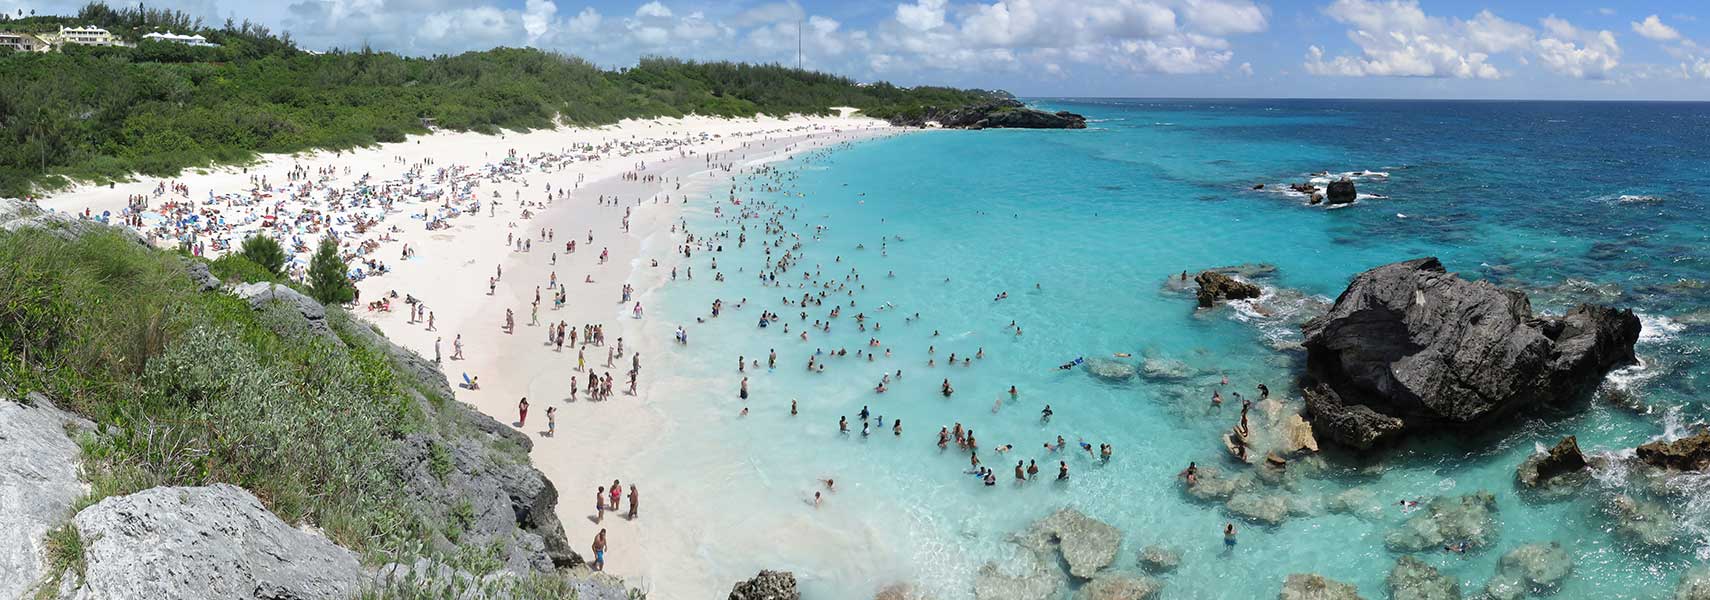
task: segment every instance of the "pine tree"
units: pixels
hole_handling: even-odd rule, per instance
[[[243,257],[261,266],[276,276],[282,275],[286,259],[284,252],[279,243],[268,236],[258,233],[246,239],[241,246],[240,253]]]
[[[338,242],[330,235],[323,238],[311,260],[308,273],[311,295],[321,302],[327,304],[351,302],[355,297],[355,290],[348,276],[348,267],[338,254]]]

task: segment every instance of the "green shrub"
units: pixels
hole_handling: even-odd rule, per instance
[[[228,253],[212,261],[208,265],[211,273],[223,282],[230,282],[235,281],[243,283],[278,281],[279,277],[272,271],[238,253]]]
[[[257,232],[246,238],[241,247],[239,254],[256,264],[264,268],[274,276],[283,275],[287,257],[281,245],[271,237]]]
[[[355,289],[349,278],[349,268],[339,255],[337,241],[329,235],[322,239],[316,252],[311,259],[308,275],[311,296],[325,304],[340,304],[351,302],[355,296]]]

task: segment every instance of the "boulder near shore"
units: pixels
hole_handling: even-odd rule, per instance
[[[1611,369],[1635,362],[1634,347],[1642,326],[1633,311],[1583,303],[1563,316],[1534,315],[1528,297],[1522,292],[1459,278],[1431,256],[1377,267],[1356,276],[1326,314],[1303,325],[1307,355],[1308,388],[1318,387],[1320,400],[1307,402],[1316,428],[1342,443],[1363,448],[1403,432],[1437,429],[1473,429],[1547,405],[1565,405],[1589,395]]]

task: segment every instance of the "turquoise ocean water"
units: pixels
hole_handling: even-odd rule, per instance
[[[1115,569],[1133,570],[1139,548],[1160,543],[1182,552],[1182,568],[1163,577],[1165,598],[1273,598],[1287,573],[1313,572],[1357,585],[1366,597],[1385,597],[1384,578],[1400,555],[1385,548],[1384,535],[1412,515],[1396,501],[1489,491],[1497,497],[1499,531],[1491,548],[1464,555],[1418,553],[1475,596],[1507,550],[1529,542],[1561,542],[1577,563],[1559,598],[1665,598],[1686,569],[1710,557],[1709,487],[1693,477],[1643,489],[1612,469],[1572,500],[1543,504],[1516,492],[1513,467],[1539,447],[1573,433],[1588,453],[1617,453],[1703,421],[1710,368],[1702,352],[1710,335],[1710,168],[1710,104],[1456,102],[1041,100],[1039,105],[1087,114],[1087,131],[925,131],[777,162],[779,190],[739,189],[736,196],[766,215],[742,220],[726,189],[690,204],[684,219],[695,234],[729,233],[720,251],[694,253],[694,280],[670,283],[648,314],[647,332],[664,340],[683,324],[691,341],[649,361],[678,378],[654,403],[673,425],[637,464],[669,482],[653,485],[652,503],[697,507],[680,526],[707,571],[731,582],[763,567],[795,570],[810,598],[869,598],[885,584],[908,580],[938,598],[968,598],[980,564],[1014,565],[1018,552],[1007,536],[1061,507],[1074,507],[1124,531]],[[1255,396],[1254,385],[1267,384],[1287,411],[1298,411],[1298,324],[1340,292],[1352,275],[1381,263],[1437,255],[1452,272],[1529,291],[1536,310],[1556,312],[1586,300],[1633,308],[1644,316],[1643,367],[1620,372],[1597,399],[1574,411],[1521,421],[1479,439],[1424,439],[1365,460],[1327,447],[1313,473],[1259,490],[1294,509],[1280,526],[1251,523],[1185,493],[1174,475],[1191,461],[1235,471],[1217,436],[1236,422],[1238,405],[1209,409],[1211,390]],[[1170,275],[1238,264],[1268,265],[1260,306],[1196,310],[1192,295],[1167,288]],[[1606,505],[1618,493],[1659,502],[1678,520],[1677,539],[1665,548],[1642,547],[1615,533]],[[784,230],[800,236],[799,264],[775,288],[762,285],[764,224],[774,208],[788,209]],[[1276,189],[1321,173],[1359,172],[1360,203],[1331,211]],[[800,340],[802,309],[780,301],[801,296],[802,271],[842,284],[805,321],[825,320],[834,303],[845,304],[830,330]],[[1000,484],[986,488],[968,474],[967,453],[936,448],[937,430],[957,421],[974,430]],[[1077,357],[1107,357],[1119,351],[1156,369],[1120,383],[1054,367]],[[1075,450],[1053,455],[1040,447],[1057,436],[1116,447],[1108,465]],[[1016,458],[1039,460],[1042,480],[1017,487],[1010,476]],[[1331,498],[1356,486],[1370,495],[1354,513],[1330,511]],[[848,349],[818,374],[804,369],[815,350]],[[887,423],[863,439],[857,414],[866,405]],[[839,487],[817,510],[806,501],[826,476]],[[1226,552],[1219,532],[1226,521],[1240,528],[1240,544]],[[883,373],[904,372],[884,395],[872,391]],[[647,243],[660,255],[680,241],[657,235]],[[716,298],[726,303],[723,316],[698,323]],[[985,356],[966,367],[941,364],[981,350]],[[783,323],[759,328],[763,309],[783,314]],[[1059,459],[1072,469],[1068,483],[1052,482]],[[881,357],[856,357],[876,337]],[[737,355],[763,363],[739,374]],[[854,433],[838,435],[838,416],[848,416]],[[938,392],[946,377],[957,390],[948,400]],[[737,397],[744,376],[753,393]]]

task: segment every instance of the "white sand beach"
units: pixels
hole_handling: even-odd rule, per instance
[[[188,229],[211,257],[265,227],[289,249],[297,237],[311,246],[328,229],[336,232],[353,269],[370,259],[387,270],[359,281],[361,298],[354,312],[376,324],[389,338],[428,357],[444,356],[443,369],[462,399],[508,425],[518,422],[518,401],[526,396],[532,405],[523,430],[534,437],[533,461],[559,488],[559,515],[574,549],[592,561],[589,543],[600,529],[608,529],[607,571],[650,593],[685,598],[729,587],[695,565],[693,540],[664,526],[650,530],[648,515],[694,499],[650,497],[646,473],[612,473],[602,466],[644,450],[669,428],[667,415],[649,408],[648,389],[669,375],[668,365],[647,359],[667,341],[643,339],[631,308],[667,279],[678,257],[672,226],[684,202],[699,202],[740,168],[832,144],[900,131],[878,120],[849,116],[738,119],[690,118],[631,121],[600,128],[569,128],[509,134],[436,133],[368,149],[265,157],[256,164],[106,186],[84,186],[39,201],[46,208],[119,218],[133,195],[149,199],[143,229],[168,246]],[[547,340],[547,325],[563,322],[576,331],[586,324],[604,325],[606,346],[586,346],[588,371],[614,377],[613,397],[599,403],[568,392],[572,376],[585,387],[587,373],[576,372],[578,341],[558,351]],[[615,478],[624,482],[623,508],[595,523],[592,494]],[[418,298],[433,315],[434,330],[412,320],[405,296]],[[387,201],[333,201],[331,191],[363,188]],[[639,398],[627,394],[627,374],[637,351],[640,355]],[[639,519],[628,521],[628,486],[636,483],[642,500]],[[562,309],[553,309],[552,274],[569,296]],[[547,407],[557,407],[558,434],[547,437]],[[606,354],[621,338],[625,354],[608,367]],[[396,291],[388,312],[366,306]],[[464,358],[452,361],[454,339],[461,334]],[[506,308],[515,311],[514,332],[503,330]],[[540,325],[531,325],[531,304],[538,295]],[[515,153],[509,169],[484,169]],[[479,390],[461,386],[465,374],[479,378]],[[633,286],[635,302],[621,303],[625,284]],[[293,268],[306,266],[310,251],[299,251]],[[176,218],[158,216],[171,203],[178,203]],[[181,225],[189,214],[200,215],[197,225]],[[492,294],[485,284],[503,269]],[[533,248],[519,252],[515,242],[527,239]],[[426,224],[437,217],[446,226],[430,230]],[[306,181],[287,183],[293,169]]]

